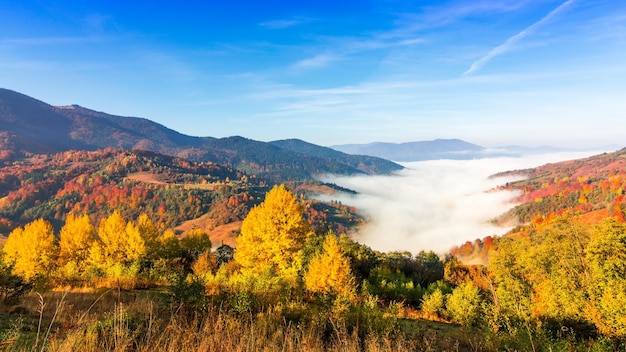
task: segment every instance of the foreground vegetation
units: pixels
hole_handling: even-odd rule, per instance
[[[161,350],[257,351],[294,350],[396,351],[401,350],[554,351],[609,351],[626,349],[626,224],[619,218],[607,218],[592,226],[577,224],[564,216],[527,227],[527,238],[494,238],[488,266],[468,266],[451,257],[443,259],[431,252],[422,252],[415,256],[405,252],[381,253],[331,232],[315,232],[306,219],[301,201],[283,186],[277,186],[244,218],[236,252],[224,244],[211,252],[212,244],[206,233],[197,230],[180,239],[171,231],[160,232],[146,214],[129,222],[118,212],[113,212],[95,228],[87,216],[69,216],[57,236],[51,224],[40,219],[12,231],[3,247],[0,268],[0,295],[3,317],[0,329],[0,347],[9,350],[86,350],[90,351]]]

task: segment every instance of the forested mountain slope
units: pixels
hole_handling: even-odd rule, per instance
[[[516,201],[518,204],[495,221],[502,223],[513,223],[518,225],[504,237],[523,238],[545,226],[550,226],[555,221],[564,219],[589,228],[607,218],[614,218],[621,222],[626,222],[626,148],[610,153],[605,153],[587,158],[548,164],[535,168],[503,172],[492,176],[523,176],[522,180],[508,183],[499,188],[520,192]],[[489,252],[492,248],[493,242],[492,236],[484,239],[466,243],[452,250],[454,254],[467,261],[486,262]]]
[[[12,160],[26,154],[52,153],[70,150],[93,150],[107,148],[151,150],[158,153],[181,157],[193,161],[208,161],[229,164],[238,169],[277,181],[310,179],[315,175],[323,173],[350,174],[361,173],[386,173],[403,167],[385,160],[350,156],[350,163],[345,162],[346,156],[338,154],[332,157],[321,157],[311,154],[302,153],[269,144],[240,137],[215,138],[211,137],[196,137],[184,135],[152,121],[142,118],[117,116],[95,111],[76,105],[56,107],[19,93],[6,89],[0,89],[0,160]]]
[[[106,149],[95,151],[71,151],[54,154],[35,155],[29,158],[7,163],[0,168],[0,234],[8,234],[12,229],[42,217],[58,226],[70,212],[89,215],[95,224],[115,210],[119,210],[124,217],[134,218],[144,212],[153,219],[161,229],[179,226],[187,221],[196,219],[194,226],[210,229],[220,226],[241,221],[252,207],[260,202],[270,185],[267,181],[233,168],[227,165],[208,162],[199,163],[147,151]],[[359,222],[358,217],[341,205],[308,200],[307,217],[315,227],[329,226],[343,231]]]

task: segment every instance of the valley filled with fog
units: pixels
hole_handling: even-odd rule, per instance
[[[323,180],[356,191],[358,195],[338,194],[319,197],[323,200],[337,200],[344,204],[354,206],[367,218],[367,223],[359,230],[358,241],[380,251],[409,251],[415,254],[422,250],[432,250],[442,254],[453,246],[491,235],[502,235],[512,228],[495,226],[490,221],[515,206],[514,202],[518,194],[510,191],[493,191],[498,186],[516,179],[509,177],[490,178],[494,173],[535,167],[550,163],[587,157],[601,153],[588,151],[529,155],[520,157],[508,157],[466,160],[438,160],[402,163],[407,168],[390,176],[324,176]]]

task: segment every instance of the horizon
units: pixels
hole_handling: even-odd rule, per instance
[[[46,4],[29,1],[0,4],[0,19],[5,30],[0,35],[0,74],[3,86],[59,107],[74,104],[115,115],[144,117],[186,135],[222,137],[239,136],[261,141],[295,138],[325,146],[374,142],[399,143],[440,139],[458,139],[490,148],[514,145],[533,147],[546,145],[567,148],[586,148],[622,144],[621,113],[626,107],[626,66],[626,3],[614,0],[591,4],[578,0],[513,2],[431,1],[400,3],[382,0],[367,2],[297,4],[240,2],[168,6],[160,3],[135,2],[131,4],[65,2]]]

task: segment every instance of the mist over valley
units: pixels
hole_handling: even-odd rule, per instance
[[[600,150],[583,152],[566,152],[465,160],[434,160],[400,163],[406,168],[391,175],[357,176],[324,176],[322,180],[356,191],[356,195],[339,193],[319,196],[322,200],[335,200],[355,207],[366,216],[367,223],[360,227],[355,237],[358,241],[381,251],[408,251],[414,253],[424,250],[432,250],[444,255],[451,247],[488,236],[504,234],[517,224],[510,223],[500,227],[491,221],[516,205],[515,201],[521,192],[509,190],[496,190],[497,187],[523,178],[523,176],[489,177],[495,174],[506,171],[525,169],[551,163],[582,158],[598,154]]]

